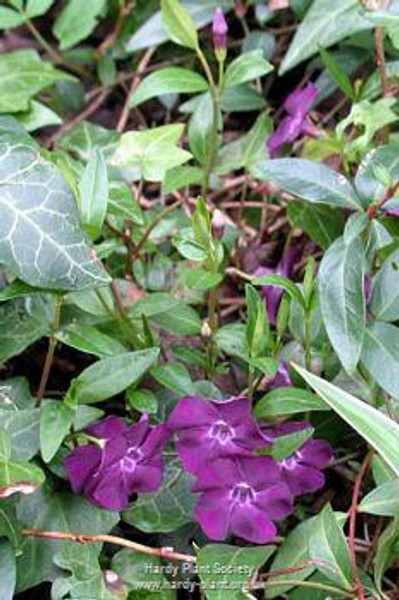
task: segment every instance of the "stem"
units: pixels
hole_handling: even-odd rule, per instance
[[[39,406],[44,396],[51,369],[55,351],[57,340],[53,334],[59,329],[60,323],[61,308],[63,300],[63,296],[58,296],[56,300],[55,311],[55,315],[52,327],[53,332],[49,339],[48,348],[44,364],[40,382],[36,397],[36,406]]]
[[[384,194],[380,200],[375,203],[371,204],[368,208],[367,212],[367,216],[371,219],[375,218],[377,215],[379,210],[383,207],[385,203],[389,200],[395,195],[399,188],[399,180],[387,188]]]
[[[90,535],[82,533],[78,533],[55,531],[45,531],[37,529],[23,529],[22,534],[26,536],[48,539],[65,540],[81,544],[90,543],[107,543],[123,547],[142,553],[154,556],[158,556],[167,559],[176,560],[193,563],[196,563],[196,556],[178,553],[169,548],[156,548],[147,546],[115,536],[109,535]]]
[[[373,453],[373,451],[369,451],[364,460],[355,481],[352,497],[352,501],[349,513],[349,532],[348,543],[351,554],[352,562],[352,570],[354,579],[356,584],[358,600],[366,600],[366,594],[358,572],[356,557],[355,537],[356,531],[356,518],[358,510],[358,505],[361,485],[364,477],[368,469]]]
[[[32,34],[36,40],[46,53],[57,63],[62,63],[63,61],[62,57],[51,46],[40,33],[34,24],[26,17],[25,13],[21,13],[25,15],[25,23]]]
[[[154,228],[158,225],[160,221],[182,203],[182,199],[180,199],[173,204],[168,206],[159,213],[147,228],[144,232],[140,240],[136,245],[132,254],[132,262],[137,258],[143,246],[149,237]]]
[[[383,42],[384,35],[383,26],[377,26],[375,32],[376,60],[380,75],[383,93],[383,96],[386,97],[389,95],[389,86],[386,68],[386,62],[384,48],[384,40]]]
[[[245,202],[248,190],[248,174],[246,170],[245,174],[244,185],[243,183],[240,199],[240,203],[238,215],[238,226],[241,227],[243,223],[243,217],[245,206]]]
[[[311,311],[307,309],[305,316],[305,359],[306,369],[311,372],[312,366],[312,355],[311,351],[312,345],[312,320]]]

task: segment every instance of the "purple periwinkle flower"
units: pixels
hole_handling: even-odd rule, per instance
[[[267,143],[269,151],[271,157],[275,157],[283,146],[288,143],[292,143],[302,135],[315,137],[318,133],[317,129],[311,122],[308,115],[312,105],[318,94],[318,88],[310,82],[306,87],[297,89],[288,96],[284,102],[283,107],[288,114],[281,122],[274,133],[270,136]]]
[[[287,363],[280,359],[278,369],[276,374],[269,386],[270,389],[274,389],[282,387],[289,387],[293,385],[292,382]]]
[[[91,443],[76,448],[65,459],[65,467],[74,493],[83,494],[93,503],[103,508],[118,511],[125,509],[128,505],[130,495],[137,493],[147,493],[154,492],[161,486],[163,475],[163,464],[162,451],[170,434],[164,425],[150,427],[147,416],[143,416],[139,423],[127,425],[124,420],[114,416],[110,416],[87,428],[86,432],[99,440],[99,444]]]
[[[222,10],[217,7],[214,13],[212,29],[214,46],[217,56],[220,55],[224,60],[227,47],[227,40],[228,26]]]
[[[273,521],[281,519],[292,512],[292,498],[288,486],[282,481],[277,463],[270,457],[240,457],[240,460],[222,459],[210,462],[206,469],[202,470],[192,491],[200,493],[195,509],[195,516],[207,536],[214,541],[223,540],[230,534],[234,534],[252,543],[263,544],[271,541],[276,536],[276,528]]]
[[[262,434],[257,423],[252,415],[249,400],[244,397],[233,398],[225,401],[210,401],[195,397],[186,397],[181,399],[169,417],[167,424],[169,429],[177,434],[176,448],[185,469],[193,474],[197,474],[212,461],[222,458],[246,457],[253,455],[254,451],[268,445],[267,441]]]
[[[264,267],[260,267],[255,271],[254,275],[258,277],[268,275],[272,275],[276,274],[286,277],[290,277],[292,273],[294,265],[299,254],[300,250],[298,246],[293,246],[287,250],[280,261],[275,268]],[[269,320],[271,324],[275,325],[280,302],[284,292],[281,288],[273,285],[266,285],[261,287],[261,292],[266,304]]]
[[[331,446],[323,440],[315,439],[312,438],[307,440],[290,456],[281,461],[279,465],[282,479],[288,486],[292,495],[296,496],[314,492],[323,487],[325,482],[325,477],[322,471],[330,462],[333,455]],[[311,427],[310,423],[302,422],[287,422],[272,428],[264,429],[267,439],[274,438],[291,434],[302,431]]]

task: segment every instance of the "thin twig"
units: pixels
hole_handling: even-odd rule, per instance
[[[23,529],[22,534],[26,536],[55,540],[64,540],[82,544],[89,543],[107,543],[130,549],[141,553],[173,560],[188,562],[192,563],[196,562],[196,556],[174,552],[172,548],[156,548],[143,545],[126,539],[111,535],[90,535],[82,533],[77,533],[57,531],[45,531],[37,529]]]
[[[129,118],[130,110],[130,102],[132,95],[138,86],[140,82],[144,72],[154,53],[155,53],[156,47],[149,47],[143,55],[138,65],[137,69],[136,74],[132,82],[130,89],[128,93],[117,124],[116,129],[119,132],[123,132],[125,128]]]
[[[375,30],[375,38],[376,58],[377,66],[379,70],[383,93],[384,98],[389,95],[389,86],[386,68],[386,63],[384,47],[384,31],[382,26],[377,26]]]
[[[161,220],[176,208],[181,205],[182,201],[181,199],[168,206],[158,214],[144,232],[140,240],[136,245],[133,252],[132,257],[133,262],[139,255],[142,248],[149,237],[154,228],[159,224]]]
[[[129,2],[126,4],[122,1],[120,8],[118,16],[115,25],[113,29],[110,33],[103,41],[99,46],[97,50],[97,55],[101,56],[105,55],[108,50],[114,45],[122,29],[125,19],[129,16],[132,11],[134,7],[134,2]]]
[[[60,321],[61,309],[63,298],[64,297],[60,296],[56,298],[54,321],[52,327],[52,333],[49,339],[48,348],[38,389],[36,396],[36,406],[39,406],[45,394],[47,383],[49,378],[54,357],[55,349],[57,344],[57,340],[54,334],[59,329]]]
[[[373,452],[371,450],[365,457],[355,481],[352,497],[352,501],[349,513],[349,532],[348,543],[351,554],[352,562],[352,570],[357,590],[358,600],[366,600],[366,594],[358,570],[356,556],[356,546],[355,542],[356,524],[360,491],[364,477],[369,467]]]

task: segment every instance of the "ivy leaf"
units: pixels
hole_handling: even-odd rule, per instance
[[[360,239],[355,237],[347,244],[343,238],[338,238],[325,254],[320,265],[319,276],[319,287],[321,310],[329,338],[344,368],[350,373],[354,371],[360,358],[366,327],[366,312],[364,292],[365,256],[363,245]]]
[[[14,460],[11,456],[11,437],[5,429],[0,429],[0,498],[6,498],[16,493],[31,494],[44,482],[45,478],[43,471],[38,467],[31,463]]]
[[[75,200],[71,191],[55,165],[43,159],[38,150],[18,138],[13,139],[0,139],[0,180],[2,191],[0,202],[2,217],[0,224],[0,261],[13,271],[18,277],[30,285],[51,289],[71,290],[104,285],[109,282],[109,278],[95,254],[87,245],[79,223]],[[28,194],[30,203],[25,202]]]
[[[85,39],[89,36],[96,26],[100,17],[103,13],[106,6],[106,0],[87,0],[82,4],[81,0],[69,0],[65,7],[61,12],[54,23],[53,32],[55,36],[60,42],[60,46],[61,50],[68,49]]]
[[[143,494],[132,504],[130,508],[123,512],[123,519],[138,529],[147,533],[162,532],[166,533],[174,531],[193,520],[192,512],[196,497],[190,492],[193,484],[193,477],[182,469],[179,463],[172,461],[167,464],[163,485],[155,494]]]
[[[16,585],[16,566],[14,550],[9,540],[0,540],[0,570],[1,592],[1,600],[12,600],[14,597],[14,593]]]
[[[40,91],[47,88],[52,85],[58,80],[63,80],[74,81],[73,77],[54,68],[51,63],[43,61],[35,50],[20,50],[5,54],[0,55],[0,113],[17,113],[23,111],[27,111],[30,107],[30,99]]]
[[[158,70],[150,75],[142,81],[130,98],[130,106],[136,106],[150,99],[164,94],[173,93],[189,93],[202,92],[208,90],[208,83],[201,75],[188,69],[176,67],[170,67]]]
[[[176,124],[158,127],[140,132],[128,132],[122,135],[111,160],[111,164],[115,166],[121,166],[136,167],[137,171],[137,178],[142,177],[149,181],[163,181],[167,170],[180,165],[191,159],[192,155],[188,152],[176,146],[183,133],[184,125]]]

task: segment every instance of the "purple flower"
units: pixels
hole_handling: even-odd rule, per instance
[[[288,387],[293,385],[292,382],[287,364],[285,361],[281,360],[279,362],[279,367],[275,376],[269,386],[270,389],[274,389],[282,387]]]
[[[162,451],[169,435],[165,425],[150,427],[146,415],[137,423],[129,426],[120,418],[111,416],[89,427],[84,431],[103,442],[98,444],[89,444],[77,447],[65,459],[65,465],[73,492],[85,495],[90,501],[103,508],[119,511],[127,507],[131,495],[137,493],[147,493],[156,491],[162,483],[163,471]]]
[[[254,275],[258,277],[268,275],[272,275],[276,274],[286,277],[290,277],[292,273],[293,267],[300,251],[299,246],[293,246],[286,251],[281,260],[275,268],[264,267],[260,267],[255,271]],[[275,324],[280,302],[284,292],[281,288],[273,285],[266,285],[261,287],[261,292],[266,304],[270,323],[274,325]]]
[[[297,89],[288,96],[284,102],[283,107],[288,114],[281,122],[274,133],[270,137],[267,143],[269,151],[271,157],[275,157],[283,146],[288,143],[292,143],[302,135],[312,136],[316,136],[318,132],[317,128],[313,126],[308,116],[312,105],[318,94],[318,88],[310,82],[305,88]]]
[[[220,8],[216,8],[213,19],[213,24],[212,28],[213,36],[214,47],[216,52],[220,52],[225,53],[227,46],[227,40],[228,26],[226,20],[222,11]]]
[[[333,455],[331,447],[327,442],[317,439],[309,439],[291,455],[279,463],[282,479],[287,485],[294,496],[301,495],[316,491],[324,486],[325,481],[325,477],[322,471],[330,462]],[[302,422],[287,422],[273,428],[264,430],[267,439],[283,436],[299,432],[311,427],[310,423]]]
[[[272,540],[276,534],[276,528],[273,521],[283,518],[292,512],[292,498],[288,487],[281,479],[277,463],[270,457],[242,457],[238,460],[224,459],[213,461],[201,473],[192,491],[200,493],[195,509],[195,516],[207,536],[213,540],[223,540],[230,534],[234,534],[252,543],[263,544]]]
[[[251,456],[255,450],[268,445],[251,413],[251,407],[247,398],[243,397],[235,398],[225,401],[208,401],[204,399],[195,397],[187,397],[180,400],[168,419],[167,425],[169,429],[177,434],[177,441],[176,448],[185,469],[194,474],[198,474],[204,466],[217,459],[227,457],[240,457]]]

